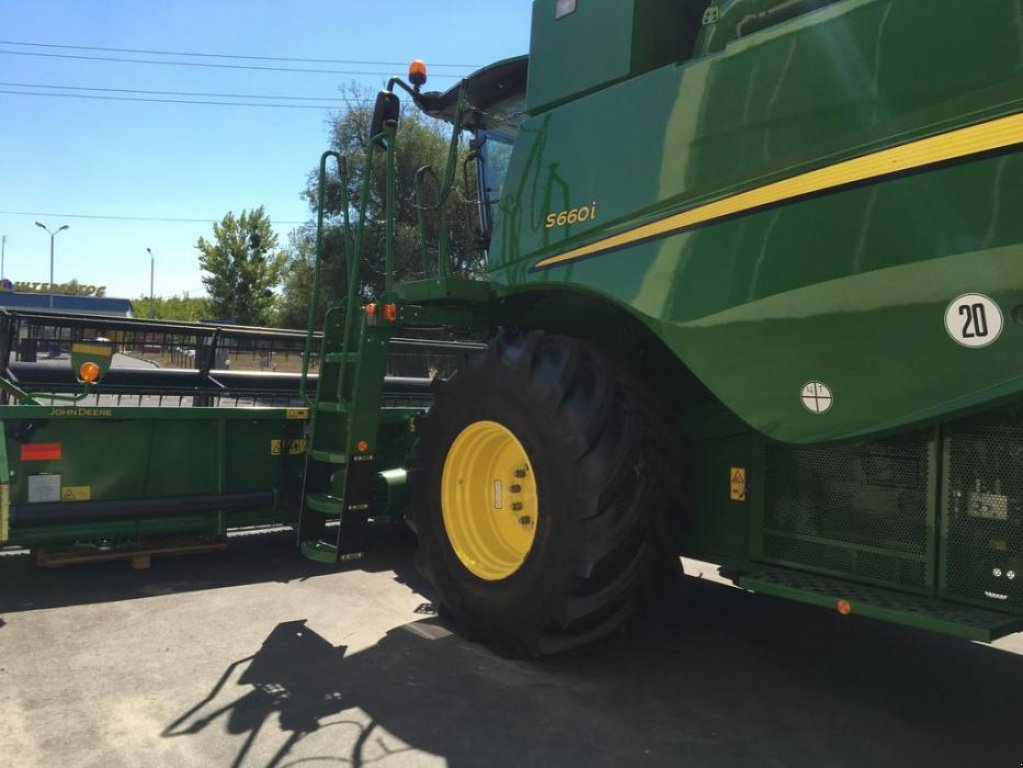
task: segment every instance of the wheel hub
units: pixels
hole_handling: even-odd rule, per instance
[[[529,456],[516,436],[503,425],[493,421],[480,421],[467,426],[454,440],[445,459],[441,485],[441,501],[444,524],[448,539],[461,563],[477,577],[489,581],[507,579],[521,568],[534,544],[539,510],[535,477]]]

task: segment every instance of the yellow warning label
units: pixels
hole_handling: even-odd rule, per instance
[[[289,420],[307,420],[308,418],[309,408],[289,408],[286,412],[286,418]]]
[[[93,344],[76,343],[72,345],[72,353],[76,354],[97,356],[104,357],[112,357],[112,348],[108,346]]]
[[[307,449],[307,441],[303,439],[289,441],[289,455],[300,455],[306,453]],[[280,456],[282,451],[282,440],[271,440],[271,455],[276,456]]]
[[[733,467],[730,471],[730,497],[732,501],[745,502],[747,495],[747,472],[745,468],[737,468]]]
[[[91,500],[91,486],[66,486],[61,489],[61,501],[69,502],[86,501]]]

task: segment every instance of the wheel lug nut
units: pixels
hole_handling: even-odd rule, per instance
[[[517,503],[513,503],[511,507],[513,511],[520,511],[524,508],[522,503],[519,503],[515,502]]]
[[[521,485],[514,484],[509,487],[509,491],[514,494],[522,493],[522,489]]]
[[[524,526],[532,525],[532,518],[528,516],[524,516],[519,518],[519,523]]]
[[[527,474],[525,469],[520,469],[519,470],[515,470],[514,475],[517,478],[525,478]]]

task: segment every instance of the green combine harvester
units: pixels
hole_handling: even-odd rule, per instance
[[[1016,1],[985,0],[535,0],[530,55],[487,66],[446,93],[428,92],[421,63],[379,95],[366,163],[386,166],[388,211],[396,205],[394,145],[402,90],[425,112],[454,126],[447,168],[438,170],[440,207],[457,183],[459,137],[471,133],[488,279],[456,277],[443,235],[428,280],[394,281],[394,216],[386,220],[388,253],[385,292],[367,306],[354,291],[329,313],[321,336],[279,337],[259,329],[206,329],[224,343],[302,346],[302,372],[242,375],[218,369],[212,352],[180,381],[120,382],[104,371],[117,338],[155,329],[82,325],[70,334],[74,377],[59,385],[26,362],[7,364],[0,543],[25,546],[143,550],[154,536],[174,533],[217,544],[231,528],[271,523],[294,524],[303,553],[327,564],[360,556],[367,519],[407,517],[419,536],[421,562],[453,622],[506,654],[539,655],[573,648],[614,631],[674,576],[680,555],[717,563],[741,588],[985,642],[1023,629],[1023,138],[1023,39]],[[193,408],[100,406],[120,388],[193,400]],[[353,236],[344,239],[350,286],[357,285],[366,215],[345,201]],[[396,375],[395,354],[449,355],[440,376]],[[9,353],[49,318],[18,316],[0,336]],[[439,328],[450,342],[416,340],[417,330]],[[249,398],[247,407],[210,407],[226,396]],[[75,402],[43,405],[54,392]]]

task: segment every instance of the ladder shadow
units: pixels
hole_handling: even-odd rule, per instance
[[[677,594],[679,620],[642,625],[585,650],[538,662],[506,660],[450,633],[441,619],[426,619],[392,629],[377,645],[354,654],[327,641],[301,620],[278,624],[256,652],[231,664],[202,699],[182,713],[162,732],[165,738],[212,738],[220,725],[241,742],[231,765],[283,766],[317,762],[371,763],[464,766],[578,765],[753,766],[971,765],[980,767],[1019,764],[1023,752],[1017,716],[1023,701],[1023,658],[996,649],[865,620],[859,622],[692,579]]]

